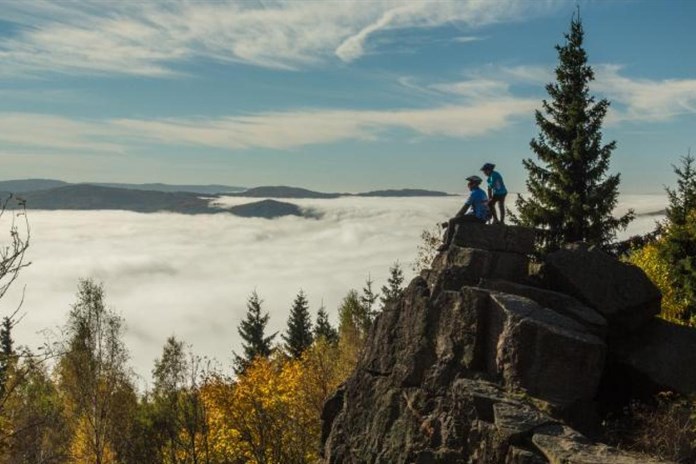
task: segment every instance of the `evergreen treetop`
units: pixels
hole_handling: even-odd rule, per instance
[[[0,325],[0,396],[4,395],[6,383],[14,355],[14,342],[12,338],[12,331],[14,324],[13,319],[4,316]]]
[[[312,329],[312,325],[308,301],[304,292],[300,290],[295,299],[292,306],[288,322],[287,331],[282,337],[285,342],[285,347],[289,354],[295,358],[299,358],[302,354],[312,343],[314,339]]]
[[[390,269],[390,276],[386,284],[381,289],[382,295],[380,299],[382,304],[382,310],[388,305],[398,300],[403,292],[403,288],[404,276],[403,271],[399,262],[395,262],[393,266]]]
[[[679,300],[683,301],[683,310],[679,316],[686,322],[696,320],[696,168],[694,159],[690,154],[681,159],[681,166],[673,166],[677,179],[676,189],[666,189],[669,197],[669,203],[663,237],[658,243],[660,255],[670,267],[670,271],[673,289]]]
[[[569,33],[565,34],[566,43],[555,47],[558,53],[559,63],[555,71],[556,81],[545,86],[551,100],[542,100],[543,111],[535,111],[536,123],[540,130],[539,135],[529,143],[540,163],[527,159],[522,162],[528,173],[527,185],[529,197],[518,196],[516,203],[519,212],[514,221],[520,224],[545,230],[543,249],[548,251],[560,247],[563,243],[581,241],[600,246],[606,245],[615,238],[617,230],[625,228],[633,218],[632,211],[617,219],[611,215],[618,202],[619,174],[607,175],[611,154],[617,145],[614,141],[603,145],[601,128],[609,106],[607,99],[596,101],[589,91],[589,84],[594,78],[594,72],[587,62],[587,54],[583,47],[584,30],[578,13],[572,19]]]
[[[272,349],[272,343],[277,333],[266,336],[265,331],[270,317],[268,313],[262,313],[262,301],[255,290],[248,299],[246,318],[240,324],[237,331],[242,338],[243,357],[235,354],[235,370],[237,374],[244,372],[251,361],[258,356],[265,357],[270,356]]]
[[[315,323],[314,336],[316,340],[322,338],[329,343],[334,344],[338,342],[338,332],[331,324],[322,301],[322,304],[317,313],[316,324]]]
[[[676,189],[666,188],[669,201],[669,205],[666,211],[668,225],[685,225],[688,215],[696,210],[696,159],[689,153],[681,159],[681,166],[673,166],[673,170],[677,176],[677,182]]]
[[[376,315],[377,311],[375,308],[375,304],[379,298],[379,294],[374,292],[373,287],[374,280],[372,280],[369,274],[365,284],[362,290],[362,293],[360,297],[360,303],[364,306],[367,319],[369,319],[370,324],[372,323]]]

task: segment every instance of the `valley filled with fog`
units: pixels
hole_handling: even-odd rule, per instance
[[[24,270],[12,290],[0,302],[0,314],[7,314],[18,304],[25,287],[24,316],[15,331],[16,342],[33,348],[58,337],[74,300],[78,278],[90,277],[104,283],[107,303],[127,320],[126,342],[132,356],[132,364],[144,385],[167,337],[173,334],[191,344],[196,353],[214,358],[224,367],[230,366],[233,350],[240,350],[237,328],[245,313],[247,296],[255,289],[264,301],[263,308],[271,314],[270,331],[284,331],[292,300],[301,288],[307,293],[314,314],[323,300],[334,324],[337,320],[336,307],[350,288],[360,289],[370,275],[378,288],[386,281],[390,265],[399,260],[409,281],[413,274],[412,266],[421,232],[457,212],[463,197],[405,198],[366,198],[344,197],[335,199],[289,200],[320,215],[318,219],[287,217],[272,220],[243,218],[225,214],[195,215],[109,211],[30,211],[31,243],[27,256],[32,265]],[[622,237],[652,231],[661,211],[666,203],[665,195],[623,195],[619,210],[634,208],[639,215]],[[217,203],[230,206],[257,200],[226,196]]]

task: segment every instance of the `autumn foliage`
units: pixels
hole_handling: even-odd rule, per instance
[[[124,320],[107,306],[103,285],[90,280],[79,282],[77,298],[63,331],[63,338],[50,347],[51,355],[40,359],[28,353],[19,354],[14,349],[9,328],[0,335],[7,353],[0,359],[3,379],[0,406],[0,463],[17,464],[41,463],[68,464],[298,464],[318,462],[322,410],[325,401],[355,367],[375,312],[365,305],[365,298],[353,290],[348,293],[339,310],[340,324],[337,330],[331,327],[324,310],[320,330],[313,333],[313,341],[301,351],[286,351],[286,346],[278,344],[268,352],[224,366],[194,354],[190,346],[172,336],[167,340],[152,372],[152,388],[139,394],[128,364],[129,354],[122,340]],[[255,296],[249,310],[263,322],[267,316],[261,310],[261,300]],[[268,341],[264,322],[253,333],[256,340]]]

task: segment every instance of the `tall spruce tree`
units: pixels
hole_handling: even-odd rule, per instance
[[[382,310],[389,304],[396,302],[403,292],[403,286],[404,278],[403,271],[399,262],[395,262],[394,264],[390,269],[390,276],[386,285],[382,286],[381,290],[382,294],[380,298],[382,305]]]
[[[617,204],[620,175],[607,175],[611,154],[617,144],[613,141],[603,145],[601,128],[610,103],[605,98],[597,102],[589,92],[589,84],[594,78],[594,72],[587,62],[587,55],[583,47],[584,32],[578,11],[573,17],[564,45],[556,45],[560,62],[555,71],[556,81],[545,86],[551,101],[543,100],[543,111],[536,110],[536,122],[540,130],[538,137],[530,142],[530,146],[541,162],[537,164],[531,158],[522,161],[529,175],[527,182],[529,197],[518,196],[516,203],[519,213],[515,219],[519,224],[546,230],[541,250],[550,251],[568,242],[583,241],[602,247],[614,239],[617,230],[625,228],[634,216],[632,211],[617,219],[611,214]]]
[[[672,284],[678,297],[684,302],[684,309],[680,316],[685,321],[696,319],[696,161],[689,153],[686,157],[682,158],[680,166],[673,166],[677,178],[676,189],[667,189],[669,203],[663,237],[658,246],[661,255],[671,268]]]
[[[312,324],[309,309],[308,301],[304,292],[300,290],[293,303],[290,314],[286,333],[282,337],[285,342],[285,347],[288,353],[295,358],[299,358],[306,349],[312,344],[313,340]]]
[[[318,311],[314,331],[314,338],[318,339],[322,338],[329,343],[334,344],[338,342],[338,331],[331,324],[323,302]]]
[[[666,211],[668,225],[685,225],[689,215],[696,211],[696,159],[689,153],[681,159],[681,166],[673,166],[674,173],[677,175],[676,189],[666,188],[669,201],[669,205]]]
[[[239,374],[243,373],[251,362],[258,356],[265,357],[270,356],[272,349],[272,343],[277,333],[266,336],[265,331],[270,317],[268,313],[263,314],[261,306],[263,302],[255,290],[248,299],[246,318],[240,324],[238,331],[243,340],[242,344],[243,352],[242,356],[235,354],[235,372]]]

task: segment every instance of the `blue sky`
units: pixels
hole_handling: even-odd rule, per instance
[[[532,156],[527,143],[536,133],[533,118],[557,60],[554,45],[561,42],[577,3],[563,0],[362,1],[134,2],[41,2],[0,0],[0,153],[3,178],[47,177],[73,181],[216,183],[247,186],[274,184],[296,185],[327,191],[356,191],[377,188],[417,187],[462,192],[464,176],[477,172],[483,161],[496,162],[512,190],[522,190],[526,176],[520,160]],[[605,140],[618,140],[611,169],[622,173],[622,190],[634,193],[658,192],[673,179],[670,165],[696,145],[696,62],[694,58],[696,2],[681,0],[579,1],[586,34],[586,48],[597,75],[592,92],[613,102],[605,127]]]

